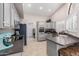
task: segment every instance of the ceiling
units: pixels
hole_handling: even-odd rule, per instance
[[[34,15],[41,16],[48,17],[54,13],[55,12],[57,12],[55,11],[63,5],[62,3],[25,3],[23,4],[24,14],[28,14],[31,15],[29,14]]]

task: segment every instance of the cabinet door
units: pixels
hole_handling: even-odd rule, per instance
[[[11,4],[11,28],[14,28],[14,4]]]
[[[3,3],[0,3],[0,28],[3,28]]]
[[[78,20],[77,17],[78,17],[76,13],[77,12],[73,13],[70,15],[69,16],[67,20],[66,21],[66,30],[70,32],[77,32],[78,30],[78,22],[77,24]]]
[[[47,41],[47,55],[50,56],[58,56],[57,45],[55,43],[48,40]]]
[[[11,18],[10,11],[11,13],[10,4],[9,3],[5,3],[4,6],[4,27],[10,27],[10,16]]]
[[[65,25],[65,20],[60,20],[62,21],[57,21],[56,24],[56,30],[57,32],[61,32],[66,30]]]

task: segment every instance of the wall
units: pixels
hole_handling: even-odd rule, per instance
[[[52,14],[52,19],[53,21],[57,21],[64,20],[68,15],[68,8],[69,4],[66,4],[60,8],[53,16]]]

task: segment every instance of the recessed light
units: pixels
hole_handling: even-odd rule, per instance
[[[44,9],[42,8],[44,7],[40,6],[40,10]]]
[[[28,4],[28,7],[31,7],[31,4]]]
[[[49,13],[51,10],[52,9],[48,9]]]

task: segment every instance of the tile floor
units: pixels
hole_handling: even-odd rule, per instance
[[[27,46],[24,46],[24,52],[15,54],[9,55],[12,56],[22,56],[20,55],[25,56],[47,56],[47,47],[46,43],[47,45],[46,41],[38,42],[36,42],[38,41],[32,38],[31,38],[27,40]]]
[[[38,41],[32,38],[30,39],[28,39],[27,42],[27,46],[24,47],[24,52],[21,54],[25,56],[25,55],[28,56],[46,56],[47,54],[46,49],[47,51],[46,47],[47,49],[46,45],[46,41],[38,42],[36,42]]]

